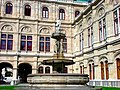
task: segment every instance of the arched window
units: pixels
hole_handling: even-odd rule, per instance
[[[92,67],[90,63],[89,65],[89,75],[90,81],[92,78]]]
[[[12,2],[11,4],[10,2],[6,4],[6,14],[12,14],[12,11],[13,7]]]
[[[77,17],[80,13],[80,11],[75,11],[75,17]]]
[[[90,80],[94,79],[95,77],[94,73],[95,75],[94,68],[94,63],[90,64],[89,65],[89,74]]]
[[[118,58],[116,59],[117,65],[117,79],[120,79],[120,58]]]
[[[49,11],[47,7],[43,7],[42,10],[42,17],[44,18],[48,18],[49,16]]]
[[[31,16],[31,6],[29,5],[25,5],[25,10],[24,15],[27,16]]]
[[[50,67],[46,67],[45,69],[45,73],[50,73]]]
[[[108,61],[105,61],[105,64],[106,76],[107,81],[109,78],[109,70],[108,65]]]
[[[80,68],[80,74],[84,74],[84,65],[81,65]]]
[[[41,65],[38,69],[38,73],[44,74],[43,73],[43,67]]]
[[[68,68],[66,67],[64,67],[64,73],[68,73]]]
[[[65,20],[65,10],[64,9],[60,9],[59,12],[59,19],[61,20]]]
[[[105,63],[101,62],[101,79],[104,80],[104,64]]]

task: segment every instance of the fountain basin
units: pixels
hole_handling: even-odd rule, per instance
[[[87,74],[74,74],[60,73],[55,73],[51,74],[29,74],[27,78],[27,82],[30,84],[37,85],[45,84],[52,85],[84,85],[89,82],[89,79]]]

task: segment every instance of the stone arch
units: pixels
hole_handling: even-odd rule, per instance
[[[32,27],[31,27],[27,25],[23,26],[25,25],[21,26],[20,31],[21,33],[25,33],[23,32],[28,33],[32,33]]]
[[[93,24],[92,23],[92,16],[90,15],[87,19],[88,26],[89,25]]]
[[[27,81],[27,75],[32,73],[32,65],[31,65],[28,63],[20,63],[18,66],[18,74],[20,78],[21,81],[19,82],[26,83]]]
[[[105,8],[103,4],[101,4],[98,8],[96,13],[97,17],[101,17],[101,16],[105,15]]]
[[[104,55],[105,56],[100,56],[99,61],[99,62],[103,62],[108,61],[108,57]]]
[[[50,29],[52,29],[48,26],[44,26],[40,27],[38,31],[40,31],[37,33],[42,34],[50,34]]]
[[[114,58],[120,58],[120,51],[119,51],[114,54]]]
[[[88,64],[93,63],[94,63],[94,60],[93,59],[89,59],[88,62]]]
[[[13,72],[12,71],[13,67],[11,63],[7,62],[1,62],[0,65],[0,79],[4,79],[6,77],[12,77],[13,76]]]
[[[12,23],[4,23],[0,25],[0,31],[4,31],[2,32],[7,31],[7,32],[10,31],[15,31],[16,30],[16,26]],[[10,29],[10,27],[11,27],[11,28]]]

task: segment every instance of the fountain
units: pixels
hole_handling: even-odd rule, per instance
[[[65,59],[63,52],[63,50],[61,40],[65,38],[66,36],[65,34],[61,32],[60,27],[60,21],[57,21],[56,26],[55,24],[56,28],[56,31],[53,33],[52,34],[51,38],[52,38],[56,40],[55,44],[55,48],[54,52],[55,52],[52,58],[52,59],[43,60],[42,64],[47,65],[51,65],[53,69],[53,73],[51,74],[29,74],[27,78],[27,82],[32,86],[36,86],[42,88],[41,90],[48,90],[52,89],[51,90],[55,89],[64,90],[65,88],[69,90],[71,89],[75,90],[79,88],[81,88],[81,89],[78,90],[82,90],[89,90],[89,87],[85,86],[89,81],[88,75],[86,74],[74,74],[64,73],[64,69],[66,65],[70,65],[74,64],[73,60]],[[83,86],[85,88],[83,89],[82,88]]]

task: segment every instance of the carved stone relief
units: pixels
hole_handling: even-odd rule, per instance
[[[100,8],[98,12],[99,16],[99,17],[105,14],[105,12],[104,8]]]
[[[50,33],[48,28],[42,28],[40,31],[40,33],[45,34],[49,34]]]
[[[21,32],[32,32],[31,28],[27,26],[26,26],[22,28]]]
[[[11,25],[5,25],[2,27],[2,31],[13,31],[13,29]]]

